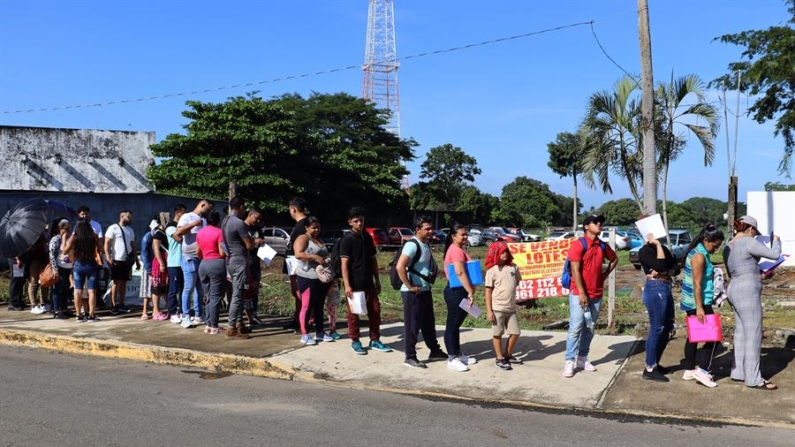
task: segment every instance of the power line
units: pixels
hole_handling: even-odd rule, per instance
[[[191,96],[220,91],[245,88],[298,79],[325,75],[362,68],[359,64],[325,70],[238,84],[203,89],[185,92],[179,92],[138,98],[65,106],[0,111],[1,115],[41,112],[46,112],[85,108],[90,108],[132,103],[187,96]],[[498,38],[450,48],[414,54],[385,62],[403,61],[470,49],[477,47],[510,41],[585,25],[593,25],[593,20],[585,22],[579,22],[507,37]]]

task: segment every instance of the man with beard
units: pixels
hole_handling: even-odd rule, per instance
[[[111,315],[117,315],[121,312],[129,313],[130,309],[124,304],[127,281],[131,279],[133,263],[140,269],[140,263],[135,242],[135,235],[131,226],[132,218],[132,212],[124,210],[120,214],[119,222],[108,227],[105,235],[104,252],[111,269]]]

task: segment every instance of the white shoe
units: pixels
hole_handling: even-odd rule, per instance
[[[563,372],[563,376],[568,378],[573,377],[574,373],[575,366],[575,362],[570,360],[567,360],[565,364]]]
[[[458,359],[460,360],[462,364],[469,366],[473,365],[477,363],[477,359],[462,354]]]
[[[37,305],[33,307],[32,308],[30,312],[30,313],[35,314],[41,314],[45,312],[45,311],[44,307]]]
[[[593,372],[597,371],[596,367],[591,364],[588,360],[587,357],[577,357],[576,367],[584,370],[585,371]]]
[[[204,320],[200,317],[193,317],[192,320],[193,324],[196,325],[200,325],[205,324]]]
[[[189,318],[183,318],[180,325],[184,328],[189,328],[193,325],[192,324]]]
[[[182,319],[180,315],[179,314],[175,314],[171,316],[170,321],[172,323],[176,324],[180,324],[182,321]]]
[[[702,369],[698,368],[692,372],[693,378],[700,383],[709,388],[713,388],[717,386],[717,383],[714,382],[708,372]]]
[[[459,358],[454,358],[456,359],[448,360],[447,367],[448,369],[459,372],[464,372],[469,370],[468,366],[460,361]]]

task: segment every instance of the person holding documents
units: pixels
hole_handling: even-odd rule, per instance
[[[735,321],[734,348],[734,360],[731,371],[731,380],[743,381],[747,387],[763,390],[776,390],[778,386],[762,378],[760,370],[762,331],[761,277],[758,264],[761,258],[777,259],[781,254],[781,240],[776,234],[772,238],[772,249],[755,239],[760,233],[757,227],[757,219],[746,215],[735,221],[734,226],[737,234],[724,250],[724,257],[731,280],[728,290],[729,301],[734,309]]]
[[[450,274],[447,267],[451,265],[460,283],[460,287],[451,287],[449,281],[444,289],[443,294],[447,309],[447,317],[444,338],[448,356],[448,369],[461,372],[467,371],[469,366],[476,363],[476,359],[462,354],[460,346],[460,328],[467,315],[467,311],[460,306],[462,300],[467,300],[470,307],[474,304],[475,286],[472,285],[466,269],[466,262],[473,260],[464,249],[467,239],[467,230],[463,225],[457,224],[452,229],[444,259],[444,272],[449,280]]]

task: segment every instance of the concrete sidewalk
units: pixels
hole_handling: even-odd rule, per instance
[[[526,363],[505,372],[495,366],[489,329],[461,328],[462,351],[480,361],[465,373],[449,371],[444,361],[430,363],[424,371],[403,366],[402,323],[382,326],[382,340],[395,350],[389,354],[370,350],[366,356],[352,353],[349,338],[308,347],[300,343],[299,336],[281,328],[285,319],[267,319],[262,327],[255,327],[250,340],[228,340],[222,335],[203,334],[202,328],[185,329],[169,322],[142,321],[135,312],[117,317],[99,314],[103,321],[96,323],[77,323],[72,320],[55,320],[48,316],[2,310],[0,314],[0,343],[57,350],[63,352],[129,359],[291,380],[312,381],[347,387],[429,395],[565,409],[576,409],[653,416],[682,417],[699,421],[706,420],[795,427],[795,372],[792,367],[795,350],[788,348],[763,349],[763,374],[779,385],[777,392],[756,390],[717,376],[718,388],[710,389],[681,378],[682,370],[670,374],[670,383],[652,383],[641,379],[644,357],[641,341],[629,336],[598,336],[594,338],[590,358],[599,371],[591,372],[578,371],[573,378],[562,378],[566,332],[524,331],[514,354]],[[678,365],[682,355],[684,341],[681,334],[669,347],[663,360],[663,365]],[[718,376],[728,375],[732,353],[720,350],[711,370]],[[427,357],[428,351],[420,341],[417,354],[421,360]],[[445,328],[437,327],[440,344]],[[362,340],[367,345],[365,329]]]

